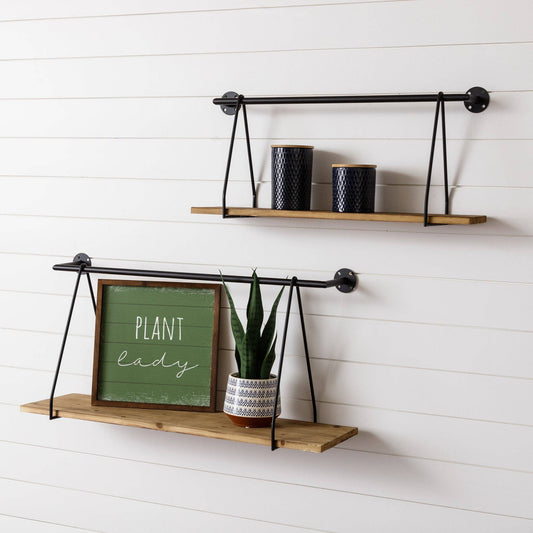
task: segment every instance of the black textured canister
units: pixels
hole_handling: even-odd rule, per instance
[[[357,213],[374,213],[376,174],[376,165],[339,164],[334,164],[332,167],[332,212]]]
[[[272,209],[285,210],[310,210],[313,146],[283,145],[271,145],[272,192]]]

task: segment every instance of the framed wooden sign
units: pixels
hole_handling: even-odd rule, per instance
[[[99,280],[94,357],[92,396],[93,405],[204,411],[215,411],[216,375],[220,297],[220,285],[112,280]]]

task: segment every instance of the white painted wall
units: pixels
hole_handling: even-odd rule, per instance
[[[525,532],[533,530],[533,420],[532,414],[533,216],[533,92],[531,1],[450,1],[206,0],[93,0],[1,0],[0,5],[0,296],[0,428],[0,530],[10,532],[264,531]],[[247,274],[256,265],[261,274],[327,279],[341,266],[360,272],[360,290],[349,295],[317,290],[303,291],[321,421],[359,426],[360,435],[322,455],[280,450],[274,453],[263,447],[71,420],[47,421],[45,417],[19,413],[18,404],[45,398],[49,393],[74,278],[51,270],[52,263],[70,260],[80,250],[92,255],[96,264]],[[229,90],[256,95],[463,91],[476,84],[492,91],[489,111],[473,116],[459,104],[447,105],[452,212],[489,215],[487,225],[462,227],[300,220],[228,220],[188,214],[191,205],[219,205],[231,121],[210,100]],[[249,108],[255,168],[261,179],[259,205],[269,206],[269,143],[315,144],[314,206],[327,208],[331,162],[354,161],[379,165],[378,209],[421,210],[434,104]],[[58,393],[90,391],[94,318],[85,286],[74,317]],[[298,328],[290,332],[283,387],[285,417],[311,416]],[[249,191],[243,140],[238,143],[229,194],[232,203],[246,204]],[[219,401],[233,360],[226,306],[222,314]],[[438,148],[432,207],[442,210],[441,162]],[[234,287],[241,305],[247,289]]]

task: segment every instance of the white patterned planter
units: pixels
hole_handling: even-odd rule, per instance
[[[277,376],[271,375],[270,379],[245,379],[237,377],[237,373],[229,374],[223,411],[224,411],[234,424],[244,427],[265,427],[270,425],[274,409],[275,397],[277,385]],[[281,409],[281,403],[278,395],[276,416],[279,416]]]

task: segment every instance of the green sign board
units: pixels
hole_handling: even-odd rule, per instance
[[[184,410],[215,411],[216,369],[220,296],[220,285],[133,281],[99,280],[92,399],[93,405],[105,405]]]

